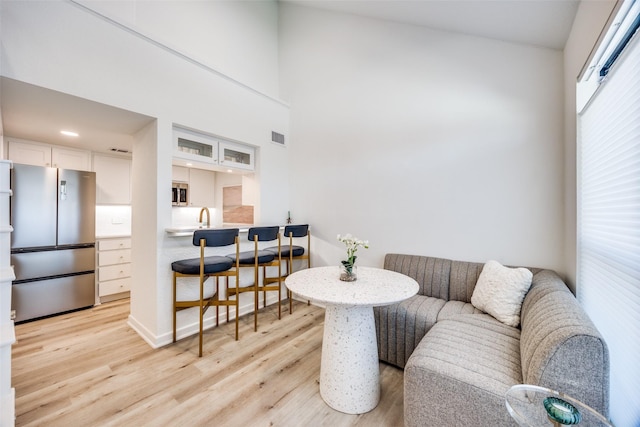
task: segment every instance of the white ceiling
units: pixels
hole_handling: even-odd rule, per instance
[[[455,32],[556,49],[564,49],[580,0],[279,0],[289,3],[380,19],[429,27],[435,29]]]
[[[428,27],[432,28],[557,49],[564,48],[580,0],[344,0],[281,0],[289,3]],[[153,118],[9,79],[2,77],[0,81],[0,102],[5,137],[8,136],[108,153],[110,147],[132,151],[133,134],[151,122]],[[77,138],[70,138],[59,134],[62,129],[74,130],[81,135]]]

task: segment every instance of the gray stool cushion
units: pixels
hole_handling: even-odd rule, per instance
[[[294,257],[302,256],[305,251],[305,247],[295,245],[291,247],[291,251]],[[287,244],[287,246],[281,246],[281,257],[290,257],[290,248]],[[269,247],[264,250],[270,251],[277,255],[278,251],[278,247],[277,246],[273,247]]]
[[[254,251],[245,251],[239,253],[239,263],[244,265],[249,264],[255,264],[255,255]],[[258,250],[258,264],[269,263],[275,259],[275,255],[273,252],[265,250]],[[235,263],[236,255],[235,253],[233,254],[228,254],[227,257]]]
[[[204,258],[204,274],[211,274],[228,270],[234,266],[234,261],[228,257],[222,256],[210,256]],[[193,259],[188,259],[176,261],[171,264],[172,270],[181,274],[196,275],[200,274],[200,258],[191,258]]]

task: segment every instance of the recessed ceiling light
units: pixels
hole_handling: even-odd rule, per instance
[[[226,171],[229,173],[233,173],[233,170],[229,169]]]
[[[186,166],[190,167],[194,165],[191,163],[186,163]]]
[[[77,137],[79,136],[78,133],[71,131],[65,130],[61,130],[60,133],[64,135],[73,137]]]

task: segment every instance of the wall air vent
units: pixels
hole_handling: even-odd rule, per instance
[[[272,142],[279,143],[277,144],[285,145],[285,136],[282,134],[272,131]]]
[[[125,149],[115,148],[109,148],[109,152],[110,151],[118,153],[130,153],[130,151]]]

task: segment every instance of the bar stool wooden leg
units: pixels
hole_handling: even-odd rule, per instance
[[[177,314],[177,309],[174,303],[173,306],[173,341],[175,344],[176,340],[176,336],[177,318],[176,320]],[[175,302],[176,298],[177,286],[177,281],[176,272],[173,272],[173,299]]]
[[[258,260],[256,256],[256,261],[254,272],[254,285],[253,283],[254,289],[254,332],[257,332],[258,318],[259,300],[258,295],[259,297],[258,285],[259,275]],[[257,247],[257,236],[256,238],[256,249]]]

